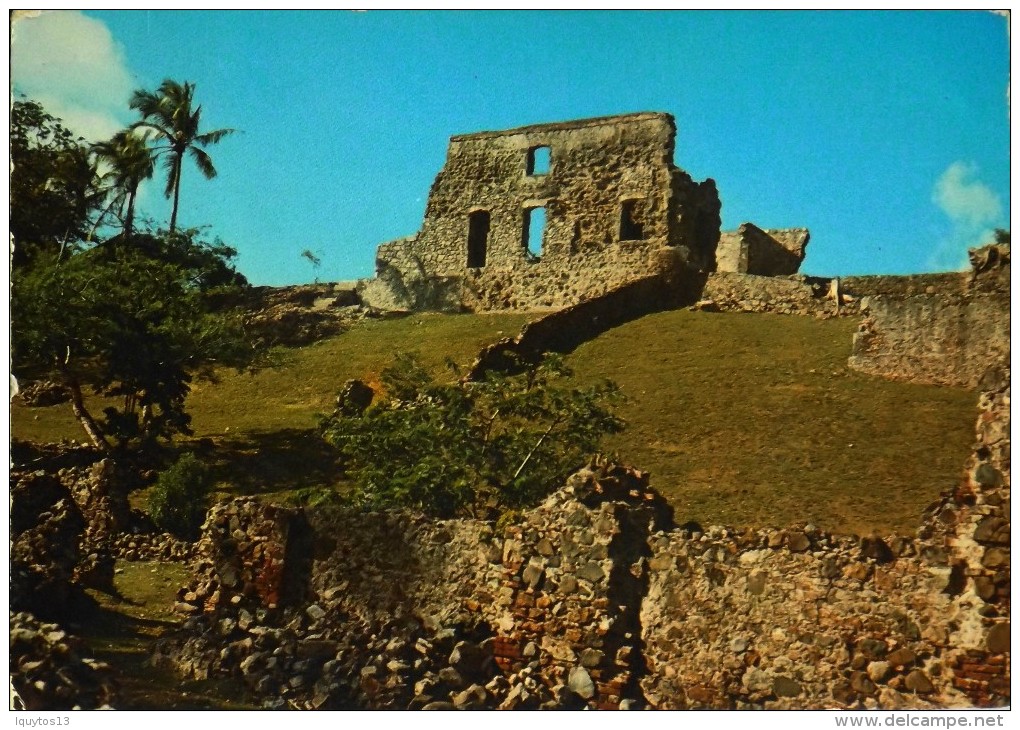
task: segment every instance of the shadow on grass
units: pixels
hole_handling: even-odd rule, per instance
[[[138,640],[157,637],[165,631],[174,628],[177,624],[172,621],[140,617],[102,605],[94,605],[80,615],[76,622],[80,625],[82,635],[90,639],[118,644],[125,640]],[[125,598],[115,598],[111,596],[104,596],[102,600],[106,603],[127,607],[136,608],[144,604]]]
[[[338,462],[338,452],[322,439],[317,429],[283,429],[277,431],[245,434],[232,437],[217,438],[214,445],[203,439],[195,450],[197,455],[210,466],[214,479],[235,495],[259,495],[271,493],[334,486],[342,475]]]
[[[221,678],[206,680],[182,680],[169,668],[152,665],[150,661],[152,645],[155,640],[178,625],[175,621],[131,615],[130,611],[146,604],[125,598],[116,599],[104,594],[78,616],[77,631],[87,643],[94,657],[114,668],[118,691],[113,706],[123,710],[188,710],[231,709],[244,710],[257,709],[250,702],[241,683],[231,678]]]

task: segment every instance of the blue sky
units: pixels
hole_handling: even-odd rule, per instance
[[[206,182],[193,166],[184,171],[180,219],[184,226],[203,225],[240,251],[238,266],[255,284],[281,284],[371,276],[377,244],[418,230],[432,179],[442,166],[450,135],[529,124],[647,110],[674,113],[678,127],[675,163],[697,179],[714,178],[720,191],[724,230],[749,220],[762,227],[809,227],[813,236],[802,271],[813,274],[907,273],[961,268],[968,248],[986,240],[995,227],[1009,227],[1008,39],[1006,18],[985,12],[433,12],[57,11],[16,23],[11,58],[15,89],[40,101],[82,135],[99,140],[135,119],[126,102],[133,88],[155,89],[164,78],[194,82],[206,129],[229,127],[241,130],[209,149],[221,176]],[[152,182],[142,198],[143,212],[164,225],[170,216],[160,182]],[[323,261],[316,271],[300,253],[307,248]]]

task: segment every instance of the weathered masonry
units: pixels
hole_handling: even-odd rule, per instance
[[[716,254],[717,271],[732,272],[765,276],[786,276],[796,274],[804,258],[810,235],[808,230],[803,228],[763,230],[751,223],[744,223],[735,231],[721,233]]]
[[[714,181],[697,182],[673,164],[676,125],[671,114],[638,113],[455,136],[450,141],[446,163],[432,186],[421,230],[416,235],[381,245],[377,257],[377,278],[363,285],[362,296],[369,303],[386,307],[487,309],[563,307],[604,294],[625,283],[657,274],[713,269],[720,225],[720,203]]]

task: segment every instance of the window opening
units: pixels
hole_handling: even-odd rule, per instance
[[[544,233],[546,218],[546,212],[544,207],[537,207],[524,210],[523,231],[523,244],[530,259],[537,260],[543,255]]]
[[[487,241],[490,225],[490,215],[488,211],[481,210],[470,213],[467,252],[467,267],[472,268],[480,268],[486,266],[487,248]]]
[[[637,208],[638,200],[624,200],[621,206],[620,235],[620,241],[643,240],[643,227],[637,216]]]
[[[549,173],[551,161],[551,154],[550,147],[546,146],[540,146],[529,149],[527,160],[527,175],[532,176],[545,175]]]

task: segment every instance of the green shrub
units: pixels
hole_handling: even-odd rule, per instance
[[[150,516],[159,528],[185,539],[196,539],[206,513],[211,481],[208,469],[192,453],[184,453],[175,464],[161,473],[149,496],[148,509]]]
[[[356,485],[352,497],[367,507],[407,506],[440,516],[480,514],[533,504],[557,487],[597,449],[603,435],[619,431],[624,423],[612,413],[611,404],[619,398],[616,386],[608,381],[585,388],[568,387],[569,371],[558,358],[550,358],[518,375],[489,374],[484,382],[438,383],[413,355],[403,355],[380,375],[385,393],[362,414],[339,409],[323,423],[323,436],[339,450],[345,469]]]

